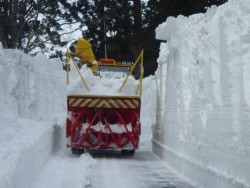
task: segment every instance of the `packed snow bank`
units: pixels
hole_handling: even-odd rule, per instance
[[[52,188],[60,188],[65,187],[78,188],[91,187],[91,178],[90,176],[97,162],[95,158],[94,160],[88,153],[86,153],[80,156],[73,156],[64,152],[60,152],[55,154],[41,170],[38,175],[35,179],[31,187],[34,188],[43,188],[47,187]]]
[[[151,129],[153,124],[155,124],[156,120],[156,93],[156,80],[155,76],[150,76],[143,79],[142,88],[141,108],[140,121],[141,119],[141,133],[140,138],[139,149],[153,150],[152,149],[152,141],[151,143],[152,135],[152,131]]]
[[[159,68],[157,72],[158,92],[158,106],[157,121],[154,127],[153,148],[156,153],[166,160],[168,164],[182,174],[203,187],[218,187],[222,188],[239,187],[250,187],[250,91],[250,5],[248,0],[232,0],[219,7],[211,7],[206,14],[199,14],[188,17],[169,18],[156,29],[156,38],[168,41],[160,47]]]
[[[54,132],[53,125],[63,125],[65,120],[66,112],[65,110],[66,106],[66,88],[64,83],[65,73],[62,71],[61,64],[55,61],[50,61],[44,56],[39,56],[32,58],[17,50],[0,49],[0,145],[1,143],[0,152],[0,188],[29,187],[34,177],[50,156],[54,148]]]

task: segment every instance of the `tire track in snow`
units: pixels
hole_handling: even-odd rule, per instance
[[[125,171],[121,171],[120,167],[122,167],[116,163],[124,163],[121,161],[119,161],[113,158],[100,158],[102,159],[98,159],[98,166],[96,167],[95,174],[92,175],[93,180],[93,187],[100,187],[100,186],[104,188],[113,187],[125,188],[129,186],[130,187],[132,186],[128,185],[126,178],[125,180],[123,175]]]
[[[165,167],[163,163],[152,153],[148,151],[137,151],[134,157],[124,157],[117,155],[107,156],[101,155],[93,157],[97,160],[97,165],[91,177],[91,187],[96,188],[96,187],[111,188],[115,187],[124,188],[192,188],[192,186],[182,180]]]

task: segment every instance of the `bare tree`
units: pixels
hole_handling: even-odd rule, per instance
[[[66,24],[68,28],[76,23],[83,24],[83,20],[79,20],[78,14],[71,14],[72,9],[73,5],[64,0],[0,0],[0,40],[2,43],[4,48],[17,48],[24,51],[26,53],[32,54],[39,50],[43,51],[50,46],[55,45],[63,45],[68,41],[62,41],[61,38],[64,35],[81,29],[82,27],[74,28],[70,31],[63,28]]]

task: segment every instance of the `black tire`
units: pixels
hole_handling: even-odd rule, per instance
[[[123,156],[133,156],[135,154],[135,150],[122,150],[121,153]]]
[[[73,154],[80,155],[84,153],[84,149],[71,148],[72,155]]]

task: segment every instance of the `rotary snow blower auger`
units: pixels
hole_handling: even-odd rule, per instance
[[[97,64],[92,51],[91,45],[86,39],[81,38],[74,44],[73,53],[68,51],[67,52],[67,58],[65,67],[67,74],[67,84],[69,84],[69,64],[71,60],[88,92],[84,93],[78,93],[68,94],[67,99],[68,116],[66,122],[66,128],[67,146],[71,148],[72,153],[76,154],[83,153],[85,149],[121,150],[121,153],[125,155],[133,155],[138,148],[139,144],[139,139],[141,132],[140,113],[142,89],[143,67],[143,50],[134,63],[118,63],[112,59],[101,59]],[[125,77],[116,95],[102,95],[88,94],[91,88],[89,88],[82,75],[79,67],[72,56],[74,55],[80,58],[81,63],[87,63],[90,68],[96,75],[100,76],[100,79],[109,77]],[[140,73],[137,86],[136,87],[136,92],[132,95],[122,95],[122,91],[129,77],[135,69],[137,64],[140,68]]]

